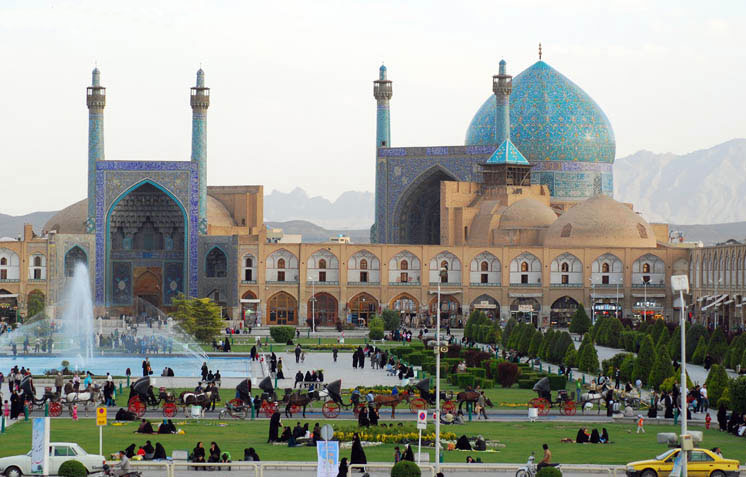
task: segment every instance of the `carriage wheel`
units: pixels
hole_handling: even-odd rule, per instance
[[[337,418],[340,413],[340,408],[339,404],[333,401],[326,401],[322,408],[322,412],[325,418]]]
[[[427,404],[426,402],[423,398],[419,397],[410,401],[409,406],[411,412],[416,413],[420,410],[427,409]]]
[[[129,407],[129,411],[134,413],[138,416],[136,417],[141,417],[145,414],[146,410],[146,408],[145,404],[139,401],[139,400],[137,401],[132,403]]]
[[[177,411],[177,406],[173,403],[165,403],[163,407],[163,415],[166,417],[173,417],[176,415]]]
[[[549,401],[543,398],[539,398],[537,407],[538,409],[538,414],[541,416],[545,416],[549,414],[550,409],[550,405]]]
[[[356,405],[353,412],[354,412],[355,416],[357,416],[360,414],[361,410],[365,408],[367,406],[363,403],[360,403]]]
[[[138,402],[140,401],[139,397],[136,395],[132,397],[128,400],[128,406],[134,404],[132,403]]]
[[[573,401],[567,401],[562,404],[561,411],[561,413],[565,415],[566,416],[573,416],[575,415],[577,410],[576,407],[576,403]]]
[[[278,405],[277,402],[272,402],[264,401],[262,404],[261,408],[261,412],[268,418],[272,416],[277,409]]]
[[[242,400],[238,398],[234,398],[227,403],[227,407],[230,408],[236,409],[240,409],[244,404]]]
[[[62,405],[58,402],[52,402],[49,407],[49,412],[50,416],[55,417],[57,417],[61,415],[62,411]]]
[[[447,400],[442,403],[441,407],[444,414],[448,414],[448,413],[452,414],[456,411],[456,407],[455,403],[451,400]]]

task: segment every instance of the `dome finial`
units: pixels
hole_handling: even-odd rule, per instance
[[[379,69],[379,80],[386,80],[387,78],[387,69],[383,62],[382,63]]]
[[[539,61],[541,61],[542,57],[542,46],[541,42],[539,42],[538,49],[538,53]]]

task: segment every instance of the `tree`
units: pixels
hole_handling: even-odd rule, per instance
[[[659,390],[660,386],[666,378],[673,376],[675,372],[672,363],[670,356],[666,348],[662,348],[659,353],[649,374],[647,384],[654,389]]]
[[[669,354],[671,356],[676,360],[679,361],[681,360],[681,330],[680,326],[677,326],[674,331],[668,344]]]
[[[634,379],[640,379],[643,383],[647,383],[650,372],[655,362],[656,356],[653,341],[650,335],[644,335],[641,342],[636,363],[634,375]]]
[[[620,367],[621,377],[624,381],[631,381],[633,378],[635,369],[636,359],[634,355],[630,354],[625,357]]]
[[[222,308],[208,298],[189,298],[181,294],[176,298],[172,299],[172,304],[176,310],[172,316],[180,325],[185,331],[195,337],[198,341],[205,342],[209,342],[214,338],[218,336],[222,328],[221,309]]]
[[[686,332],[686,348],[687,360],[691,360],[697,346],[698,346],[700,337],[704,336],[706,340],[708,336],[708,331],[703,325],[699,324],[693,324]]]
[[[725,354],[725,352],[728,348],[727,340],[725,335],[721,328],[717,328],[711,335],[705,356],[705,358],[708,353],[716,362],[721,362],[721,361]]]
[[[664,320],[660,319],[656,319],[651,327],[648,328],[648,331],[652,338],[654,343],[657,343],[662,333],[668,333]]]
[[[27,317],[30,318],[34,317],[36,315],[44,313],[45,309],[45,298],[43,293],[39,290],[35,290],[30,293],[28,297],[27,310]]]
[[[546,333],[543,338],[542,343],[539,350],[539,357],[544,360],[548,361],[550,351],[555,338],[557,334],[554,330],[550,328]]]
[[[527,354],[532,340],[535,333],[541,333],[534,329],[533,325],[528,324],[521,336],[517,348],[519,352]]]
[[[590,329],[591,325],[591,321],[586,312],[582,304],[579,304],[573,316],[568,330],[572,333],[583,335]]]
[[[707,390],[708,398],[713,407],[717,406],[717,404],[724,391],[728,386],[729,379],[725,367],[719,364],[713,364],[709,372],[705,383]]]
[[[624,327],[621,321],[617,317],[612,317],[610,320],[609,327],[607,333],[606,346],[614,348],[621,348],[622,346],[621,335],[624,330]]]
[[[703,364],[708,351],[707,350],[707,344],[705,336],[700,336],[699,341],[693,354],[690,361],[694,364]]]
[[[379,340],[383,339],[384,335],[384,321],[382,317],[375,316],[371,319],[369,323],[369,338],[372,340]]]
[[[400,313],[395,310],[385,309],[382,313],[382,317],[384,321],[385,330],[389,331],[393,331],[399,329],[401,322],[401,317]]]
[[[592,343],[585,346],[581,346],[578,357],[578,369],[581,371],[594,374],[599,370],[599,361],[595,347]]]
[[[578,354],[580,355],[584,349],[585,347],[593,345],[590,333],[586,333],[583,337],[580,345],[578,349]]]
[[[734,412],[741,413],[746,412],[746,376],[740,376],[730,382],[729,389],[729,395],[731,407]]]
[[[502,337],[502,341],[503,347],[508,347],[508,342],[513,331],[517,324],[517,322],[514,318],[510,318],[506,324],[503,331]]]
[[[497,364],[497,379],[498,383],[500,383],[502,387],[507,388],[511,387],[518,379],[521,373],[520,368],[514,363],[504,361]]]
[[[563,359],[569,347],[573,347],[572,338],[568,332],[560,332],[556,337],[550,351],[549,361],[555,363],[559,364]]]
[[[574,367],[578,367],[577,360],[577,352],[573,345],[567,349],[563,360],[565,365],[565,366]]]
[[[480,325],[485,324],[489,321],[485,314],[480,310],[473,310],[470,314],[464,327],[464,336],[475,341],[478,341],[477,338],[479,327]]]
[[[543,336],[541,332],[537,330],[532,339],[529,347],[528,354],[531,357],[538,357],[538,352],[543,340]]]

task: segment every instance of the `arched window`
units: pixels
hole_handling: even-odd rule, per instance
[[[408,270],[408,261],[406,260],[402,260],[400,264],[400,270]]]
[[[359,264],[359,268],[362,270],[367,270],[368,268],[368,263],[366,259],[361,259]]]
[[[444,261],[441,262],[440,267],[445,269],[448,270],[448,262],[444,260]]]
[[[489,271],[489,265],[487,261],[482,261],[480,265],[480,269],[482,272],[486,272]]]
[[[527,272],[529,271],[529,267],[527,261],[526,263],[525,261],[521,263],[521,272]]]
[[[610,268],[609,263],[603,263],[602,266],[602,273],[608,273],[610,272]]]
[[[34,256],[34,262],[33,262],[35,267],[41,267],[42,265],[42,260],[40,256],[36,256],[35,258]]]
[[[87,266],[88,262],[86,253],[78,246],[75,246],[69,250],[65,256],[64,262],[65,272],[65,277],[73,277],[75,267],[77,263],[81,263]]]
[[[280,258],[277,262],[277,268],[280,269],[285,269],[286,267],[285,259],[284,258]]]
[[[318,268],[321,269],[325,269],[327,268],[327,264],[325,259],[320,259],[318,263]]]
[[[564,272],[569,272],[569,265],[567,262],[563,262],[561,265],[561,271]]]
[[[3,257],[4,258],[0,258],[0,266],[6,266],[7,264],[7,258]]]
[[[221,278],[226,277],[227,269],[227,261],[225,253],[215,246],[208,254],[206,258],[206,276],[209,278]]]
[[[248,268],[252,268],[253,266],[253,262],[252,258],[248,257],[250,258],[246,258],[245,263],[245,267]]]
[[[643,274],[644,273],[650,273],[650,264],[646,263],[644,263],[642,267]]]

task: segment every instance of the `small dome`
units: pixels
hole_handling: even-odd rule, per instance
[[[628,206],[604,195],[597,195],[571,208],[557,219],[546,232],[544,245],[555,247],[591,247],[596,246],[617,247],[653,248],[657,245],[654,232],[651,226]]]
[[[85,234],[85,222],[87,218],[88,205],[88,200],[84,199],[59,211],[47,221],[43,228],[44,233],[54,230],[59,234]],[[207,199],[207,208],[208,224],[218,226],[236,226],[236,223],[227,208],[218,200],[208,194]]]
[[[556,221],[557,217],[550,207],[535,199],[531,198],[526,198],[518,201],[507,207],[501,215],[499,229],[518,229],[541,228],[548,227]]]

